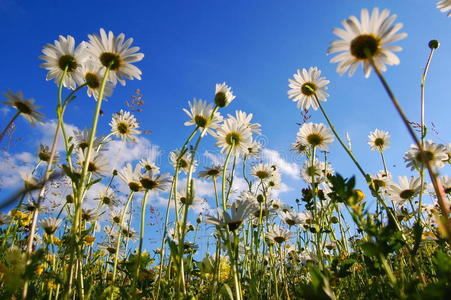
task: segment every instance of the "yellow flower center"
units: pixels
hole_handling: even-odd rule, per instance
[[[356,58],[362,60],[374,57],[379,51],[380,47],[379,38],[378,38],[371,34],[361,34],[355,38],[351,41],[350,50],[351,54]]]
[[[314,94],[315,94],[317,87],[313,82],[305,82],[301,87],[301,92],[306,96],[310,96]]]
[[[64,71],[66,68],[67,66],[67,72],[71,72],[75,70],[76,69],[78,65],[74,57],[70,55],[64,55],[60,57],[58,61],[58,65],[60,68],[60,69]]]
[[[110,67],[111,70],[116,71],[123,65],[121,58],[118,54],[109,52],[105,52],[100,55],[100,60],[103,66],[108,67]]]

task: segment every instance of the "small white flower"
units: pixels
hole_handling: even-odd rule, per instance
[[[185,153],[179,158],[180,154],[180,150],[175,150],[170,152],[170,162],[172,166],[173,166],[175,170],[177,165],[177,159],[178,161],[178,169],[179,171],[183,171],[185,174],[189,172],[189,170],[191,162],[192,157],[190,152],[189,151],[185,151]],[[195,159],[193,162],[194,166],[193,167],[193,173],[195,170],[197,165],[197,161]]]
[[[405,176],[399,176],[398,179],[399,184],[393,183],[389,185],[388,190],[389,196],[391,200],[401,206],[408,200],[412,199],[418,195],[421,189],[421,178],[415,178],[412,176],[409,178]]]
[[[251,170],[250,171],[251,175],[262,181],[265,181],[271,178],[273,175],[274,170],[270,164],[266,163],[259,163],[251,167]]]
[[[230,231],[235,231],[239,228],[246,218],[256,210],[253,202],[247,201],[235,201],[232,205],[230,209],[230,213],[222,210],[219,207],[218,212],[218,217],[214,216],[207,215],[204,222],[215,225],[222,228],[227,226]]]
[[[222,153],[228,153],[233,145],[232,155],[244,155],[248,153],[248,149],[252,142],[252,133],[251,129],[246,125],[248,124],[238,122],[235,118],[230,118],[225,120],[223,124],[217,129],[216,137],[217,141],[216,146],[220,147]]]
[[[307,110],[311,107],[315,110],[319,108],[318,101],[326,102],[329,95],[325,92],[328,88],[329,81],[324,78],[326,77],[321,77],[321,71],[316,67],[310,67],[309,70],[305,69],[300,70],[298,69],[296,74],[293,75],[295,80],[289,78],[289,87],[291,88],[288,92],[288,97],[294,101],[292,102],[297,102],[297,107],[303,110]]]
[[[77,70],[77,76],[75,76],[75,79],[79,85],[87,84],[87,93],[89,97],[93,96],[97,100],[99,97],[101,88],[101,84],[105,73],[104,67],[91,59],[83,63]],[[103,99],[112,95],[114,86],[111,82],[106,82],[103,95]]]
[[[389,10],[384,10],[380,13],[378,8],[374,8],[370,16],[367,9],[361,9],[361,21],[354,16],[352,16],[342,22],[344,29],[336,28],[332,32],[341,39],[332,42],[328,50],[328,54],[335,53],[339,53],[329,61],[333,63],[338,63],[337,72],[341,75],[348,71],[351,77],[359,65],[363,65],[365,77],[369,77],[371,71],[370,58],[374,61],[375,66],[382,72],[386,71],[386,65],[399,65],[399,59],[393,52],[402,50],[401,46],[388,46],[386,45],[400,40],[406,37],[407,33],[397,33],[404,26],[400,23],[393,25],[396,15],[389,16]]]
[[[139,47],[130,47],[133,42],[132,38],[125,40],[125,35],[122,33],[117,36],[114,36],[113,32],[109,31],[108,35],[102,27],[100,30],[100,35],[95,34],[89,35],[89,42],[87,51],[93,58],[98,59],[99,63],[105,67],[109,67],[111,71],[108,78],[115,86],[118,80],[123,85],[125,85],[125,79],[141,79],[141,72],[133,63],[141,61],[145,55],[141,53],[136,53],[139,49]]]
[[[219,107],[225,107],[229,105],[235,98],[231,89],[224,81],[222,84],[216,84],[215,99],[215,104]]]
[[[326,179],[328,175],[333,175],[334,171],[330,164],[326,162],[322,162],[318,160],[314,160],[313,165],[311,160],[306,160],[303,167],[301,170],[301,177],[307,182],[311,184],[314,182],[315,183],[320,183],[326,180]]]
[[[118,172],[118,176],[122,179],[125,184],[127,184],[131,191],[136,192],[140,191],[142,187],[140,182],[141,170],[142,168],[140,164],[137,164],[133,170],[133,168],[130,163],[126,163],[128,164]]]
[[[287,241],[291,238],[292,234],[290,231],[280,227],[276,225],[275,225],[271,228],[269,228],[267,233],[266,234],[266,238],[271,242],[280,244]]]
[[[247,153],[245,155],[249,156],[247,157],[252,157],[257,158],[259,157],[262,150],[262,144],[259,142],[255,140],[253,140],[250,144],[247,149]]]
[[[371,178],[376,188],[376,190],[379,190],[383,192],[387,192],[387,188],[388,188],[392,181],[392,175],[389,171],[385,172],[384,170],[380,170],[376,175],[370,175]]]
[[[141,133],[141,131],[137,129],[139,125],[135,117],[130,112],[121,110],[119,113],[114,113],[112,120],[109,125],[111,126],[112,133],[117,137],[121,137],[124,143],[127,139],[133,141],[137,140],[135,136]]]
[[[207,128],[206,133],[213,134],[213,129],[216,129],[218,125],[222,120],[223,118],[219,112],[215,112],[213,116],[212,115],[214,109],[212,104],[207,104],[207,102],[202,100],[198,100],[194,98],[193,103],[189,102],[190,110],[184,109],[183,110],[191,119],[183,124],[187,126],[195,125],[203,129]]]
[[[46,233],[46,234],[50,235],[54,234],[62,222],[62,221],[63,220],[50,217],[48,218],[43,219],[40,221],[40,225]]]
[[[446,148],[440,144],[436,144],[429,140],[424,143],[423,148],[424,154],[422,155],[417,145],[411,145],[411,147],[404,156],[404,160],[408,168],[409,166],[411,170],[420,169],[424,162],[425,162],[423,156],[424,155],[425,159],[430,163],[431,167],[440,168],[444,166],[448,158],[446,152]],[[424,169],[426,166],[424,164]]]
[[[142,187],[146,190],[150,190],[155,191],[157,190],[164,191],[168,189],[172,181],[171,177],[167,174],[156,175],[156,176],[155,176],[151,174],[147,175],[142,175],[140,178],[140,182]]]
[[[371,150],[378,151],[383,151],[389,148],[390,141],[390,137],[389,132],[377,129],[376,130],[370,133],[368,137],[369,138],[368,143],[370,147]]]
[[[70,89],[75,89],[76,85],[75,79],[77,76],[76,70],[87,58],[85,50],[87,46],[85,42],[80,43],[76,48],[75,45],[75,41],[73,37],[69,35],[66,37],[59,35],[59,40],[55,40],[53,44],[47,44],[42,51],[44,55],[39,58],[45,61],[41,66],[42,67],[49,71],[47,75],[46,80],[54,79],[55,83],[58,84],[66,68],[67,68],[67,73],[63,81],[63,86]]]
[[[9,89],[7,93],[3,93],[7,100],[2,103],[4,104],[13,107],[18,110],[22,116],[34,126],[36,122],[41,124],[43,121],[43,115],[36,110],[40,106],[36,106],[33,104],[35,100],[31,98],[29,99],[25,99],[22,92],[18,91],[16,94],[11,91]]]
[[[222,175],[223,169],[224,168],[220,165],[214,165],[214,166],[206,168],[204,171],[199,172],[198,176],[201,178],[212,178],[214,179]]]
[[[280,217],[287,225],[292,226],[301,224],[305,223],[305,215],[303,214],[291,211],[286,211],[288,212],[280,212]]]
[[[304,123],[297,133],[297,143],[299,144],[308,145],[313,148],[313,147],[317,147],[324,151],[328,151],[328,145],[334,141],[334,137],[328,127],[327,127],[322,123]]]
[[[140,160],[139,163],[143,169],[144,169],[151,174],[155,175],[159,174],[160,170],[160,169],[155,163],[153,159],[148,158],[144,158]]]
[[[101,203],[101,204],[106,205],[110,208],[114,208],[115,207],[119,204],[119,200],[117,199],[116,195],[112,189],[110,188],[104,188],[99,194],[97,198],[94,199],[97,200]]]
[[[99,176],[103,176],[110,172],[110,168],[108,160],[100,153],[97,152],[93,149],[91,149],[89,157],[88,168],[88,172],[92,172],[91,173]],[[77,153],[77,162],[80,166],[82,168],[84,166],[88,152],[88,149],[83,150],[79,149]]]
[[[72,142],[73,143],[75,147],[82,149],[80,150],[84,150],[89,146],[89,142],[91,131],[90,129],[85,129],[81,131],[75,129],[73,132],[74,134]],[[102,143],[103,138],[101,136],[97,136],[94,140],[93,145],[93,149],[97,149]],[[101,150],[106,150],[104,146]]]

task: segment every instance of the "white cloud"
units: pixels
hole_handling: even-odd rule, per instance
[[[261,154],[262,158],[270,163],[274,164],[278,166],[281,173],[289,176],[295,179],[299,179],[300,177],[299,172],[300,174],[300,166],[297,164],[293,162],[293,163],[287,161],[282,157],[278,151],[270,149],[263,149]]]

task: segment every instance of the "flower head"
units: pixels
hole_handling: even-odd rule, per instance
[[[45,61],[41,66],[42,67],[49,71],[46,78],[48,80],[54,79],[55,83],[58,84],[65,70],[68,70],[63,80],[63,86],[70,89],[75,89],[76,85],[76,81],[74,80],[77,76],[76,72],[78,68],[87,58],[85,50],[87,46],[85,42],[80,43],[76,48],[75,45],[75,39],[69,35],[66,37],[60,35],[58,40],[54,40],[54,44],[47,44],[42,51],[44,55],[39,58]]]
[[[124,142],[128,139],[132,141],[136,140],[135,136],[141,133],[141,131],[137,129],[139,125],[134,115],[133,116],[130,112],[121,110],[119,113],[115,113],[110,124],[112,132],[116,137],[121,137]]]
[[[230,213],[221,209],[218,209],[218,217],[207,215],[205,221],[207,223],[212,224],[222,228],[227,226],[230,231],[236,231],[241,225],[248,216],[253,213],[256,209],[253,202],[249,201],[235,201],[232,205],[230,209]]]
[[[316,160],[313,163],[313,165],[311,160],[306,160],[303,167],[301,170],[301,177],[307,182],[311,184],[312,183],[320,183],[326,180],[326,179],[328,175],[333,175],[334,171],[330,164],[326,162],[323,162]]]
[[[79,67],[77,71],[77,76],[75,76],[75,79],[80,86],[86,83],[87,87],[87,93],[89,97],[93,96],[97,100],[100,95],[101,85],[105,71],[103,66],[92,59],[88,60]],[[111,96],[113,92],[114,86],[111,82],[106,82],[103,95],[103,98]]]
[[[84,151],[89,145],[90,136],[91,134],[91,130],[89,129],[85,129],[81,131],[79,130],[74,130],[74,134],[72,142],[73,142],[74,146]],[[97,136],[94,140],[93,145],[93,149],[97,149],[102,143],[103,138],[101,136]],[[100,149],[105,150],[105,147]]]
[[[143,169],[144,169],[151,174],[155,175],[159,174],[160,170],[160,169],[155,163],[153,159],[148,158],[144,158],[140,160],[139,163]]]
[[[393,183],[389,185],[388,190],[389,195],[390,199],[396,203],[401,206],[408,200],[412,199],[418,195],[421,189],[421,178],[415,178],[412,176],[409,178],[405,176],[399,176],[398,179],[399,184]]]
[[[280,244],[287,241],[291,238],[292,234],[290,231],[280,227],[276,225],[275,225],[271,228],[269,228],[267,234],[266,232],[266,237],[270,242],[275,243],[273,242]]]
[[[119,203],[119,201],[116,196],[115,192],[110,188],[104,188],[99,194],[97,198],[94,199],[97,200],[101,203],[101,204],[106,205],[111,208],[112,208],[116,207]]]
[[[168,175],[170,174],[153,175],[149,173],[141,176],[140,179],[141,186],[146,190],[150,190],[154,191],[158,190],[163,191],[168,189],[172,181],[170,176]]]
[[[419,169],[428,161],[432,167],[442,168],[449,157],[446,153],[446,148],[440,144],[436,144],[429,140],[424,143],[423,148],[423,155],[420,151],[417,145],[411,145],[411,148],[405,153],[404,158],[405,163],[406,161],[407,167],[411,167],[411,170]]]
[[[229,105],[235,98],[231,89],[224,81],[222,84],[216,84],[215,99],[215,104],[219,107],[225,107]]]
[[[365,77],[369,77],[371,70],[370,60],[372,60],[377,68],[382,71],[386,71],[386,65],[395,65],[399,64],[399,59],[393,52],[402,50],[401,46],[388,46],[386,45],[400,40],[406,37],[407,33],[397,33],[404,26],[400,23],[392,25],[397,15],[389,16],[389,10],[384,10],[380,13],[378,8],[374,8],[370,16],[367,9],[361,9],[361,21],[354,16],[352,16],[342,22],[344,29],[336,28],[332,31],[341,39],[332,42],[327,53],[340,53],[331,59],[331,63],[339,63],[337,70],[338,74],[343,74],[349,70],[349,76],[352,76],[359,65],[362,64],[364,69]]]
[[[252,132],[248,125],[244,123],[240,122],[234,118],[227,118],[224,122],[217,130],[216,137],[217,141],[216,146],[221,147],[221,153],[228,153],[233,146],[231,155],[243,155],[247,154],[248,149],[252,141]]]
[[[334,138],[329,129],[322,123],[304,123],[297,133],[297,144],[306,145],[312,147],[317,147],[322,150],[327,151],[328,149],[328,145],[334,141]]]
[[[131,191],[136,192],[140,191],[142,188],[142,186],[140,182],[141,170],[142,168],[140,164],[137,164],[133,170],[133,168],[130,163],[126,163],[128,164],[118,172],[118,176],[122,179],[125,184],[127,184]]]
[[[216,128],[223,118],[219,112],[215,111],[214,115],[212,115],[214,109],[212,104],[207,104],[207,102],[202,100],[198,100],[194,98],[193,103],[189,102],[190,110],[184,109],[183,110],[191,119],[183,124],[186,126],[195,125],[203,129],[207,129],[206,132],[211,134],[213,133],[212,129],[216,129]]]
[[[204,171],[199,172],[199,177],[202,178],[213,178],[213,179],[218,177],[221,176],[223,169],[221,165],[214,165],[214,166],[206,168],[205,169]]]
[[[315,110],[319,108],[318,101],[326,101],[328,96],[329,96],[326,92],[329,81],[324,78],[326,77],[321,77],[321,71],[316,67],[310,67],[309,70],[305,69],[300,70],[298,69],[296,74],[293,75],[295,79],[289,79],[289,87],[291,88],[288,92],[288,97],[294,101],[292,102],[297,102],[297,107],[300,109],[307,110],[311,107]]]
[[[388,149],[390,142],[390,136],[388,132],[377,129],[376,130],[370,133],[368,142],[369,145],[371,150],[375,150],[382,151]]]
[[[62,221],[63,220],[50,217],[40,221],[40,225],[46,233],[46,234],[50,235],[54,234],[62,222]]]
[[[133,42],[132,38],[125,40],[125,35],[122,33],[116,36],[109,30],[108,35],[102,27],[100,30],[100,35],[95,34],[89,35],[89,42],[87,51],[91,56],[99,61],[101,65],[107,68],[110,68],[109,79],[115,86],[118,80],[123,85],[125,85],[125,79],[141,79],[141,72],[133,63],[141,61],[145,55],[141,53],[136,53],[139,49],[139,47],[130,47]]]
[[[33,104],[35,100],[33,99],[25,99],[22,92],[18,91],[17,93],[13,93],[12,91],[8,90],[8,92],[2,94],[8,99],[2,103],[4,104],[13,107],[18,110],[23,117],[31,123],[31,125],[35,125],[35,122],[42,123],[43,119],[43,115],[36,110],[38,107]]]
[[[178,170],[183,172],[188,174],[190,166],[192,158],[191,154],[189,151],[185,151],[183,155],[180,158],[180,150],[175,150],[170,152],[170,161],[175,170],[178,164]],[[196,165],[197,167],[197,162],[195,159],[193,162],[194,166],[193,167],[193,173],[195,170]]]
[[[109,162],[108,161],[102,154],[97,152],[93,149],[91,149],[90,152],[88,166],[88,172],[92,172],[91,173],[99,176],[103,176],[110,172]],[[83,150],[79,149],[77,153],[77,163],[82,167],[85,163],[88,156],[88,149]]]

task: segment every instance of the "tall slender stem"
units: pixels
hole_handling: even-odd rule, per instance
[[[149,192],[149,190],[145,190],[143,198],[142,201],[141,213],[140,224],[140,234],[138,250],[137,268],[136,275],[137,280],[138,280],[140,271],[140,267],[142,252],[143,241],[145,220],[145,214],[146,204]]]

